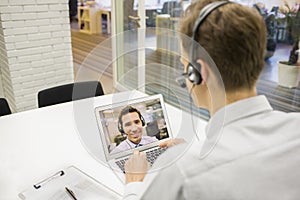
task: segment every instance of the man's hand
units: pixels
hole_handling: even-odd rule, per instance
[[[135,151],[131,157],[126,161],[125,166],[126,179],[126,183],[135,182],[142,182],[147,172],[150,168],[150,166],[147,160],[146,161],[146,156],[144,152]]]
[[[174,146],[179,144],[187,142],[183,139],[181,138],[173,138],[175,139],[171,139],[161,143],[159,145],[160,148],[165,148]]]

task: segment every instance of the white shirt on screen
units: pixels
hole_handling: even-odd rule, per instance
[[[221,127],[223,128],[222,134],[211,153],[206,158],[200,158],[201,153],[196,154],[189,152],[183,156],[174,164],[160,171],[157,177],[145,188],[146,183],[142,182],[136,182],[127,184],[125,190],[124,199],[176,199],[235,200],[242,199],[253,200],[262,199],[266,200],[299,199],[300,195],[300,172],[299,168],[300,164],[300,113],[286,113],[273,110],[265,96],[257,96],[233,103],[220,110],[210,119],[206,128],[207,139],[204,143],[201,152],[207,152],[213,143]],[[146,190],[145,194],[139,194],[142,188]]]
[[[116,148],[112,150],[111,154],[119,153],[123,151],[136,148],[136,146],[137,144],[132,143],[128,138],[127,139],[121,142]],[[146,144],[158,141],[159,140],[155,137],[146,136],[142,136],[140,143],[137,145],[142,146]]]

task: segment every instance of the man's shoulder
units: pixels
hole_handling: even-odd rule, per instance
[[[125,139],[124,141],[122,141],[118,146],[117,145],[115,149],[113,149],[111,153],[118,153],[124,150],[128,149],[128,146]]]
[[[128,146],[127,141],[128,143],[127,139],[123,141],[115,148],[119,148],[126,147]]]
[[[267,121],[271,121],[269,122],[275,124],[279,125],[280,124],[288,126],[290,125],[297,124],[300,122],[300,112],[288,112],[277,111],[275,110],[270,113],[265,114],[265,118],[262,120]]]

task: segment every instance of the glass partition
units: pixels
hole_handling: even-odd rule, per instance
[[[176,1],[150,0],[152,1],[138,0],[114,0],[114,8],[115,12],[113,12],[115,17],[113,33],[114,50],[114,77],[115,87],[121,91],[136,89],[144,92],[148,94],[163,94],[166,102],[188,111],[192,109],[199,115],[207,119],[209,114],[206,111],[195,108],[192,103],[186,88],[181,88],[175,80],[183,71],[183,67],[180,62],[180,58],[179,39],[177,29],[179,18],[182,13],[184,8],[189,4],[189,1],[184,1],[180,3]]]

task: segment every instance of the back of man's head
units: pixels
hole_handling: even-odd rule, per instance
[[[218,68],[223,80],[226,92],[236,91],[237,90],[252,89],[255,84],[264,65],[264,57],[266,45],[266,28],[263,20],[259,13],[254,9],[234,3],[230,3],[225,5],[218,7],[207,16],[200,25],[195,34],[195,39],[207,52],[213,60]],[[211,3],[217,1],[211,0],[204,0],[200,1],[196,1],[186,9],[185,16],[181,21],[179,31],[183,34],[192,37],[195,20],[197,19],[202,8]],[[190,48],[189,44],[182,42],[183,50],[188,53]]]

